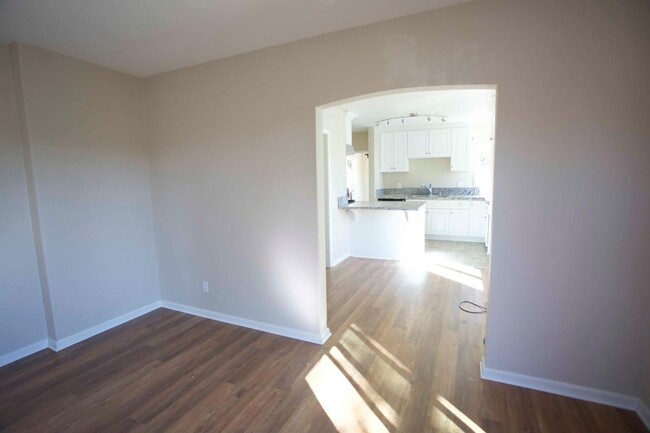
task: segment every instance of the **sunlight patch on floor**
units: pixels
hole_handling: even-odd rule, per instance
[[[484,288],[482,277],[482,272],[480,269],[447,259],[444,254],[437,252],[431,252],[423,255],[416,259],[407,260],[403,260],[400,264],[402,268],[410,272],[418,273],[423,271],[434,274],[482,292]]]
[[[487,433],[474,422],[455,406],[441,395],[437,395],[436,399],[442,410],[436,408],[439,414],[441,414],[458,426],[460,431],[464,432],[468,429],[473,433]],[[452,417],[447,416],[444,412],[448,412]],[[436,422],[434,419],[432,422]]]
[[[333,362],[330,358],[324,355],[307,375],[305,379],[323,409],[339,433],[381,433],[389,431]]]
[[[347,360],[341,351],[338,348],[334,347],[329,351],[331,356],[357,385],[365,395],[375,406],[387,421],[395,427],[398,427],[400,422],[400,417],[390,405],[381,396],[358,370],[353,366],[351,362]]]
[[[371,345],[373,349],[374,349],[384,356],[394,364],[400,370],[407,375],[411,376],[411,370],[408,368],[397,358],[372,337],[368,335],[357,325],[354,323],[350,325],[351,329],[357,333]]]
[[[346,350],[357,363],[363,365],[369,353],[373,352],[372,348],[366,345],[362,339],[348,329],[342,336],[339,342],[341,347]],[[398,369],[392,367],[390,362],[380,356],[376,356],[374,361],[382,365],[383,369],[390,372],[390,379],[395,383],[394,387],[396,392],[400,392],[404,389],[410,388],[410,384],[407,377],[403,377],[403,372]],[[397,359],[398,365],[402,364]],[[395,358],[391,356],[394,360]]]

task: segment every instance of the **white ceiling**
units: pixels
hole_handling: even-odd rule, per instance
[[[469,0],[166,0],[0,0],[0,42],[23,42],[141,77],[147,76],[296,40],[464,2]]]
[[[407,116],[411,113],[426,114],[437,114],[446,116],[447,123],[489,123],[494,121],[496,91],[492,89],[461,89],[455,90],[420,91],[381,96],[363,99],[338,105],[343,110],[350,111],[357,116],[353,120],[353,132],[362,131],[371,126],[375,126],[375,122],[381,119],[398,116]],[[441,124],[440,119],[432,118],[430,122],[425,118],[405,119],[405,125]],[[391,121],[391,126],[401,126],[401,121]]]

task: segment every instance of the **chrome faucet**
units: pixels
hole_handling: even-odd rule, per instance
[[[429,192],[429,196],[433,196],[433,189],[431,183],[428,186],[423,184],[424,185],[420,185],[424,188]]]

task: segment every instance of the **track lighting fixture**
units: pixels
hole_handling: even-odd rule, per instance
[[[409,115],[401,116],[395,116],[381,119],[375,122],[375,125],[378,126],[385,122],[389,126],[391,120],[400,119],[402,124],[404,124],[406,118],[426,117],[427,121],[431,121],[432,117],[437,118],[441,120],[441,122],[446,122],[446,115],[434,114],[427,114],[409,113]]]

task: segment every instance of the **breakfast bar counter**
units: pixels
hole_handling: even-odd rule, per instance
[[[425,201],[406,201],[388,202],[384,201],[370,202],[365,201],[341,205],[339,208],[347,212],[349,220],[349,242],[350,256],[357,257],[392,260],[405,260],[415,258],[424,253],[425,229]]]

